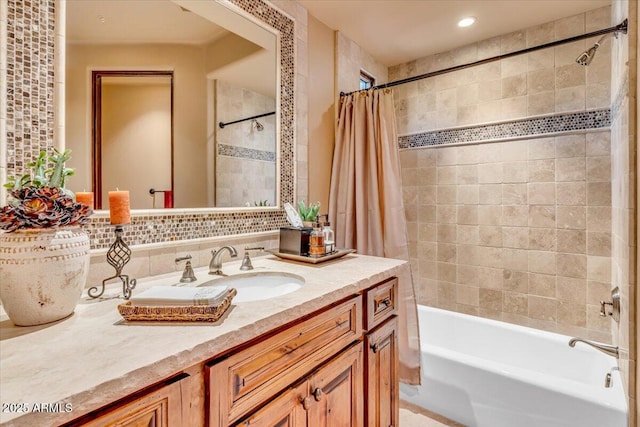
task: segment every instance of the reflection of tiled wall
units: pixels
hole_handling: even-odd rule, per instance
[[[637,103],[636,95],[637,79],[637,60],[636,55],[638,32],[637,1],[613,1],[613,21],[617,22],[629,17],[629,30],[627,36],[620,37],[613,42],[611,83],[612,93],[611,157],[614,173],[612,180],[612,286],[619,286],[621,293],[621,317],[619,325],[612,322],[611,327],[614,343],[620,347],[621,353],[619,364],[629,400],[630,424],[635,426],[637,397],[636,392],[637,350],[637,317],[636,246],[637,238],[635,225],[636,217],[635,202],[637,198],[636,179],[636,164],[637,134],[634,134]]]
[[[401,151],[403,183],[417,294],[421,303],[538,328],[610,342],[609,320],[599,318],[599,300],[607,298],[611,280],[611,177],[609,133],[610,119],[610,42],[604,44],[590,67],[579,67],[573,60],[592,40],[568,44],[411,83],[394,88],[401,147],[419,147]],[[567,37],[610,26],[610,8],[603,8],[390,68],[390,80],[412,76]],[[469,143],[465,145],[443,146],[453,143]]]
[[[276,174],[276,115],[271,115],[256,119],[264,128],[260,132],[252,121],[247,121],[228,125],[223,128],[216,126],[215,137],[217,147],[216,160],[216,207],[252,206],[258,202],[265,201],[271,206],[275,205],[276,190],[275,186]],[[275,100],[264,95],[218,80],[216,80],[215,105],[216,122],[226,123],[275,111]]]
[[[7,171],[9,175],[22,171],[26,162],[31,160],[42,149],[50,149],[53,145],[54,118],[53,107],[53,78],[55,26],[55,0],[40,0],[29,2],[17,0],[8,0],[7,63],[16,68],[7,70],[7,123],[6,128],[7,160]],[[279,10],[260,0],[231,0],[231,2],[280,32],[281,118],[280,135],[281,149],[280,164],[281,198],[283,202],[295,200],[296,173],[306,179],[306,169],[295,171],[294,137],[306,141],[306,132],[298,132],[294,125],[306,125],[306,118],[297,118],[294,122],[294,110],[298,101],[295,89],[296,71],[294,42],[306,53],[306,40],[294,27],[294,21]],[[286,223],[282,209],[267,212],[166,214],[161,217],[154,215],[133,215],[131,226],[127,227],[127,242],[132,245],[179,240],[185,240],[273,230]],[[108,247],[113,238],[113,232],[107,218],[95,215],[89,228],[93,249]],[[14,96],[29,93],[28,103],[18,103]],[[23,68],[33,61],[37,61],[38,67]],[[306,11],[291,16],[306,16]],[[158,231],[155,227],[160,222],[163,227]]]

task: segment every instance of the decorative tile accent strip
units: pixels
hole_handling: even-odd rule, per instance
[[[441,130],[410,135],[400,136],[398,142],[401,149],[466,142],[472,142],[528,136],[570,131],[604,128],[610,127],[611,121],[611,113],[609,109],[563,114],[544,117],[518,120],[500,123],[461,128]]]
[[[220,155],[239,158],[272,162],[275,162],[276,158],[276,153],[268,151],[253,149],[248,148],[244,147],[233,146],[224,144],[218,144],[218,154]]]
[[[8,109],[7,138],[8,151],[7,172],[9,176],[22,173],[27,163],[36,158],[40,150],[51,151],[53,145],[54,119],[54,72],[55,0],[8,0],[8,42],[6,48],[8,66],[7,75],[7,105]],[[125,239],[129,245],[185,240],[274,230],[287,224],[284,211],[280,210],[203,213],[199,212],[174,214],[170,211],[149,215],[132,215],[132,225],[125,227]],[[294,21],[267,3],[261,0],[228,0],[232,3],[280,33],[280,98],[280,195],[282,203],[293,202],[295,197],[294,162],[294,80],[295,74]],[[114,236],[108,218],[94,217],[87,229],[90,235],[92,249],[106,248],[112,243]]]

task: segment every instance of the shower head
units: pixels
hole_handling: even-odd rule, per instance
[[[604,35],[604,36],[594,44],[594,46],[583,52],[576,58],[576,62],[580,65],[584,66],[588,66],[592,61],[595,55],[596,51],[600,46],[602,42],[608,35]]]
[[[261,123],[254,119],[252,122],[255,126],[257,131],[262,131],[264,130],[264,126]]]

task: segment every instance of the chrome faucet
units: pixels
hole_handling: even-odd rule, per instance
[[[263,251],[265,247],[246,247],[245,250],[244,257],[241,265],[240,270],[244,271],[253,270],[253,266],[249,255],[249,251]]]
[[[619,357],[619,350],[617,346],[613,346],[604,344],[591,342],[587,340],[579,338],[572,338],[568,343],[570,347],[575,347],[576,342],[581,342],[586,344],[608,355],[613,356],[617,358]]]
[[[226,246],[222,247],[216,251],[217,250],[211,250],[212,258],[209,265],[209,275],[219,275],[223,276],[225,275],[222,271],[222,255],[225,250],[228,251],[231,257],[237,257],[237,253],[236,249],[232,246]]]

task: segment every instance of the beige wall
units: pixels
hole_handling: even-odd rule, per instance
[[[69,45],[67,49],[66,90],[66,147],[73,149],[72,158],[68,166],[76,168],[76,176],[70,182],[72,189],[76,191],[91,187],[91,70],[174,70],[174,202],[176,207],[201,207],[207,205],[206,180],[207,167],[206,160],[206,82],[204,72],[204,59],[202,49],[194,46],[158,45],[102,46]]]
[[[335,77],[334,58],[334,31],[329,28],[312,16],[309,16],[309,81],[313,83],[309,85],[309,134],[308,157],[313,160],[309,162],[309,202],[320,201],[322,212],[328,212],[330,178],[335,138],[334,119],[335,115],[334,98]]]

